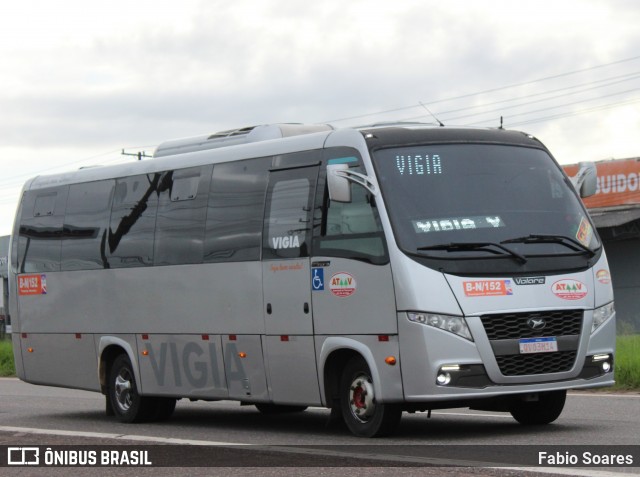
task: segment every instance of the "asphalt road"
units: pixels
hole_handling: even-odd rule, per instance
[[[345,475],[345,466],[358,473],[365,467],[368,475],[401,475],[521,475],[525,470],[504,470],[476,467],[451,469],[440,466],[462,461],[493,462],[493,454],[500,452],[513,454],[557,446],[576,446],[580,450],[603,444],[610,445],[606,452],[628,452],[626,446],[640,445],[640,394],[570,393],[562,417],[552,425],[534,428],[520,426],[507,414],[472,411],[464,409],[434,411],[429,419],[425,413],[405,414],[397,431],[392,437],[372,440],[356,438],[340,427],[329,425],[327,410],[313,408],[299,414],[274,416],[260,414],[254,407],[226,401],[212,403],[179,401],[174,416],[165,423],[124,425],[105,415],[103,397],[97,393],[29,385],[17,379],[0,379],[0,446],[26,446],[95,445],[97,449],[129,445],[138,446],[151,445],[155,458],[165,462],[173,454],[177,463],[188,461],[196,446],[216,446],[217,452],[208,452],[206,464],[214,467],[189,467],[188,475]],[[554,467],[534,471],[596,476],[640,474],[640,467],[579,469]],[[66,469],[10,469],[5,467],[0,474],[17,475],[70,475]],[[180,469],[165,469],[165,474],[156,469],[138,468],[126,475],[175,475]],[[117,475],[123,468],[91,469],[84,471],[101,471],[100,475]],[[157,445],[173,444],[159,455]],[[436,454],[424,450],[439,450]]]

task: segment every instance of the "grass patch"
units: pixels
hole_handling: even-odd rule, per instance
[[[15,376],[15,369],[13,352],[12,345],[11,341],[7,340],[0,340],[0,377]]]
[[[640,389],[640,335],[621,335],[617,337],[617,345],[615,363],[615,371],[616,389],[622,389],[636,390]]]

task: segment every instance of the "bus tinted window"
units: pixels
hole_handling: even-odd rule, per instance
[[[207,217],[204,262],[240,261],[259,260],[260,256],[261,235],[265,192],[267,182],[268,170],[271,164],[271,158],[263,158],[237,162],[216,164],[213,169]]]
[[[157,192],[162,174],[156,173],[118,179],[116,182],[107,241],[108,261],[110,267],[114,268],[148,266],[153,264],[154,237],[158,196]]]
[[[54,215],[55,205],[57,196],[57,192],[51,192],[36,196],[33,214],[34,217],[38,217],[49,216]]]
[[[22,206],[22,213],[19,231],[18,256],[19,272],[43,272],[56,271],[60,269],[60,261],[61,239],[64,215],[64,210],[67,200],[68,186],[55,188],[31,191],[26,192]]]
[[[345,203],[330,200],[326,183],[326,169],[322,175],[318,192],[317,202],[324,205],[316,209],[314,220],[315,225],[314,248],[314,255],[350,258],[366,260],[376,264],[387,263],[388,259],[382,227],[373,194],[359,184],[351,183],[351,202]],[[366,175],[357,151],[349,149],[330,149],[325,152],[328,163],[340,163],[349,164],[351,170]]]
[[[271,172],[267,197],[264,227],[264,250],[263,258],[267,259],[284,258],[294,258],[308,256],[310,239],[313,198],[318,171],[318,167],[302,167],[304,168],[288,169]]]
[[[70,185],[63,231],[61,262],[61,270],[72,270],[106,268],[105,250],[112,198],[115,180],[103,181]]]
[[[201,263],[203,259],[203,249],[209,185],[211,174],[212,166],[205,166],[166,172],[160,182],[158,194],[158,208],[155,237],[155,265],[168,265]]]

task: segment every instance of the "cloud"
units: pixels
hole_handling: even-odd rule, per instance
[[[478,111],[447,112],[638,71],[637,61],[513,88],[500,88],[635,56],[640,49],[640,9],[634,0],[541,0],[525,3],[508,0],[460,0],[452,3],[433,0],[405,0],[398,2],[367,0],[309,2],[237,0],[115,0],[88,8],[79,0],[24,0],[4,6],[0,22],[0,163],[11,166],[11,181],[0,181],[5,187],[0,202],[3,210],[14,210],[14,184],[43,171],[121,159],[117,153],[123,147],[158,144],[164,140],[262,123],[335,121],[338,126],[407,119],[433,121],[421,102],[451,125],[486,120],[484,125],[497,126],[503,114],[507,125],[515,123],[511,116],[538,108],[533,105],[501,110],[450,122],[446,119]],[[638,103],[620,108],[521,126],[541,138],[565,162],[637,155]],[[0,227],[10,225],[10,213],[1,213]],[[613,87],[593,92],[593,97],[616,91]],[[569,113],[584,107],[578,104],[562,110]]]
[[[534,2],[525,6],[504,0],[488,2],[466,1],[445,3],[432,1],[381,2],[371,1],[298,3],[286,1],[192,1],[178,9],[179,2],[114,3],[88,14],[68,0],[60,10],[44,2],[28,0],[30,26],[24,34],[16,26],[12,31],[20,40],[14,50],[5,45],[0,51],[10,53],[0,70],[8,85],[0,91],[0,125],[6,146],[92,145],[97,150],[117,144],[157,142],[169,138],[259,123],[283,121],[323,121],[411,105],[410,109],[362,118],[364,122],[410,118],[432,120],[418,102],[425,102],[435,113],[507,97],[516,93],[511,90],[440,104],[439,100],[558,73],[634,55],[638,50],[637,7],[621,11],[619,1]],[[491,113],[488,117],[496,126],[500,113]],[[535,87],[525,87],[516,94],[529,94]]]

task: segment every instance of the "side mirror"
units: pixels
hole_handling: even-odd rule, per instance
[[[594,195],[597,189],[597,170],[596,165],[592,162],[579,162],[579,170],[575,176],[571,177],[571,181],[577,191],[582,198],[588,197]]]
[[[345,171],[349,169],[348,164],[329,164],[327,167],[327,179],[329,196],[330,200],[340,202],[349,203],[352,201],[351,194],[351,185],[345,174],[340,171]]]

